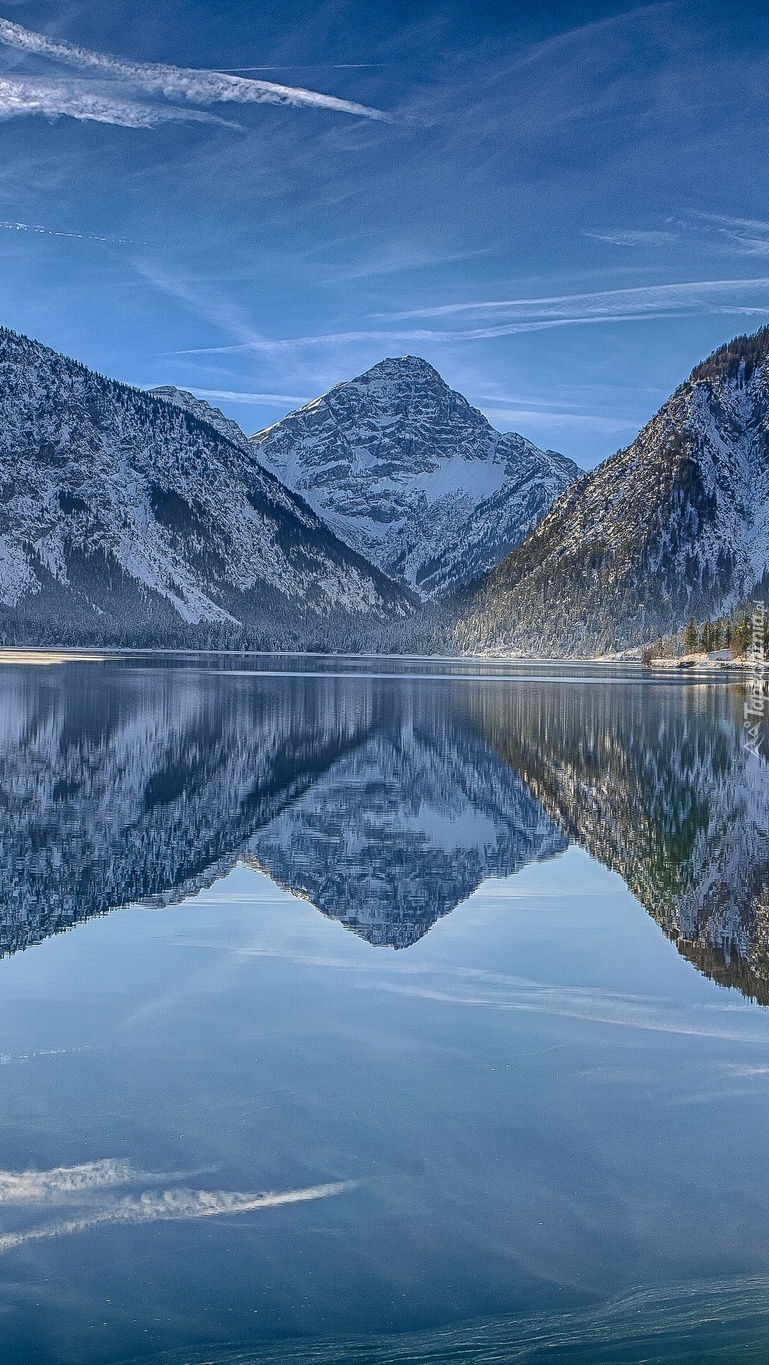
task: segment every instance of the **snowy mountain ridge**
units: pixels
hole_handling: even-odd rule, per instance
[[[168,384],[147,390],[150,395],[174,404],[186,411],[199,420],[213,427],[221,435],[234,444],[243,447],[247,445],[248,437],[234,420],[226,417],[222,411],[205,400],[198,397],[189,391]]]
[[[325,621],[335,614],[378,619],[411,611],[410,603],[396,587],[339,541],[311,509],[261,466],[248,442],[235,443],[207,416],[102,377],[37,342],[0,329],[0,629],[6,638],[110,640],[124,630],[150,632],[154,641],[180,626],[279,628],[295,621]]]
[[[300,494],[342,539],[397,582],[426,598],[440,598],[485,573],[528,534],[579,471],[575,463],[552,451],[542,451],[516,433],[500,434],[463,396],[450,389],[433,367],[418,357],[387,358],[352,381],[341,384],[250,439],[261,461],[289,487]]]

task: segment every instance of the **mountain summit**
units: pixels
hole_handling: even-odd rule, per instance
[[[556,453],[542,451],[520,435],[499,433],[422,358],[385,359],[352,381],[338,384],[329,392],[251,438],[258,458],[292,490],[300,494],[340,538],[396,581],[425,598],[439,598],[485,573],[528,534],[579,471],[573,462]]]
[[[695,369],[629,446],[571,485],[529,537],[459,603],[455,642],[461,649],[585,655],[638,645],[681,628],[690,616],[701,621],[728,613],[750,594],[769,589],[769,330],[768,326],[751,337],[742,336],[720,348]]]

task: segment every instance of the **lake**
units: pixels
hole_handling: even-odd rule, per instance
[[[549,666],[460,661],[178,655],[0,666],[0,1360],[35,1365],[279,1363],[765,1361],[769,1319],[769,763],[742,748],[742,692],[729,674],[652,675],[632,666]]]

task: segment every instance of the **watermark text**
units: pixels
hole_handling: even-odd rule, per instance
[[[752,605],[752,637],[746,653],[750,669],[745,682],[747,698],[743,706],[745,739],[743,747],[755,755],[759,756],[763,740],[764,718],[767,706],[766,685],[767,665],[764,644],[766,614],[764,602],[755,600]]]

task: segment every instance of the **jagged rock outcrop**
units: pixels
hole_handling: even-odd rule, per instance
[[[170,385],[157,387],[147,390],[150,395],[171,403],[190,413],[194,417],[212,427],[230,442],[245,448],[248,442],[248,437],[234,420],[226,417],[221,410],[187,390]]]

